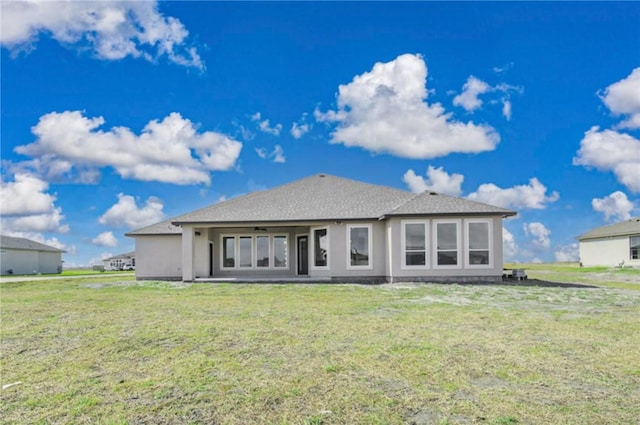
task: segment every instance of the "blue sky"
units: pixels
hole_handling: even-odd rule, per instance
[[[2,185],[0,208],[2,233],[31,238],[66,249],[66,266],[90,265],[104,257],[133,250],[134,242],[123,233],[235,196],[272,187],[320,172],[417,192],[428,189],[515,209],[520,215],[505,221],[505,252],[507,261],[566,261],[578,259],[576,237],[590,228],[640,215],[640,3],[432,3],[367,3],[73,2],[2,2],[2,116],[1,129]]]

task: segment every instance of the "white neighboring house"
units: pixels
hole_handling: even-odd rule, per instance
[[[580,261],[583,266],[629,266],[640,267],[640,217],[635,217],[629,220],[596,228],[578,237],[580,257]]]
[[[501,281],[503,272],[502,233],[502,219],[517,214],[511,210],[432,192],[418,194],[323,174],[319,174],[268,190],[255,192],[176,217],[126,234],[135,239],[137,260],[136,275],[138,279],[170,278],[191,281],[198,278],[237,281],[281,281],[388,282],[413,281]]]
[[[122,254],[103,260],[104,270],[109,271],[135,270],[135,251],[123,254]]]
[[[6,236],[2,235],[0,238],[0,275],[48,274],[62,273],[62,255],[66,251],[25,238]]]

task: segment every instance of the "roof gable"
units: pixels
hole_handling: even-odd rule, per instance
[[[511,210],[461,198],[442,194],[430,191],[425,191],[392,210],[387,215],[391,216],[396,215],[411,215],[442,214],[451,215],[486,214],[508,216],[516,215],[516,212]]]
[[[23,238],[0,235],[0,247],[7,249],[13,249],[35,251],[57,252],[61,253],[65,253],[66,251],[44,244],[29,239]]]
[[[628,220],[613,224],[599,227],[585,233],[577,238],[578,240],[582,240],[606,237],[621,236],[640,235],[640,217],[635,217]]]

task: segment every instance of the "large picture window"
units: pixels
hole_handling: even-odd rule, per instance
[[[371,268],[371,235],[372,225],[348,225],[347,229],[348,245],[349,249],[348,268]]]
[[[460,267],[460,255],[459,247],[460,243],[459,232],[459,220],[449,220],[445,221],[435,221],[435,252],[436,258],[435,264],[437,267],[450,268],[456,268]]]
[[[466,221],[467,256],[467,267],[484,267],[491,266],[492,262],[491,247],[491,222],[486,220]]]
[[[403,268],[424,268],[428,266],[428,221],[405,221],[402,226],[403,260]]]
[[[314,260],[313,265],[317,268],[323,268],[328,267],[328,254],[329,256],[328,247],[329,243],[328,238],[328,230],[329,229],[325,228],[313,230],[313,241],[314,255],[313,253]]]
[[[634,237],[630,237],[630,259],[632,260],[636,260],[640,259],[640,236],[632,236]]]
[[[287,235],[279,235],[223,235],[221,238],[222,247],[221,252],[221,269],[252,268],[288,268],[288,239]]]

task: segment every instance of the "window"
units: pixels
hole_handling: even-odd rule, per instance
[[[315,229],[313,232],[313,237],[314,259],[313,265],[319,268],[328,267],[328,231],[327,227],[322,229]]]
[[[403,268],[424,268],[428,266],[427,259],[427,255],[428,221],[420,221],[410,222],[403,222],[402,229],[402,240],[404,252],[403,257]]]
[[[349,250],[348,268],[371,268],[372,266],[370,257],[371,253],[371,231],[372,227],[369,223],[368,225],[351,225],[347,226],[347,235],[348,239],[347,243]]]
[[[475,220],[471,221],[466,221],[467,231],[466,230],[467,244],[467,263],[468,267],[490,267],[492,263],[491,252],[491,222],[488,220]]]
[[[225,268],[231,268],[235,267],[235,237],[230,237],[226,236],[222,238],[223,249],[222,247],[223,262],[222,267]]]
[[[221,237],[222,246],[221,253],[222,269],[248,268],[288,268],[288,235],[225,235]]]
[[[256,236],[256,267],[269,267],[270,263],[270,251],[269,236]]]
[[[634,236],[630,237],[630,259],[635,260],[640,259],[640,236]]]
[[[239,239],[239,267],[248,268],[252,267],[252,236],[241,236]]]
[[[435,262],[436,266],[447,268],[456,268],[460,267],[459,254],[459,221],[448,220],[435,221],[435,241],[436,249],[435,253],[436,257]]]
[[[287,236],[274,236],[274,267],[287,267],[288,250],[287,247]]]

